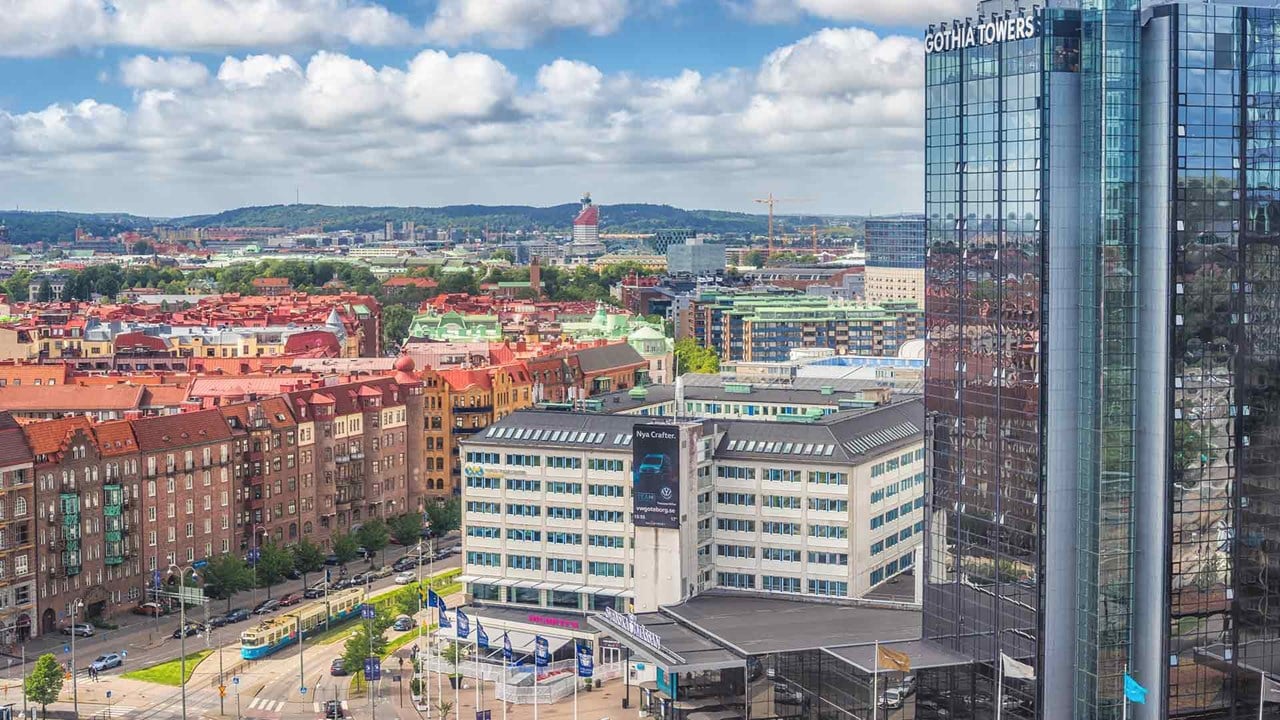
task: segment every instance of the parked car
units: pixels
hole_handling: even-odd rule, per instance
[[[287,579],[295,580],[302,579],[302,573],[295,568],[292,568],[286,574]]]
[[[223,615],[209,617],[208,626],[211,628],[218,628],[227,625],[230,621]]]
[[[324,713],[320,720],[345,720],[350,717],[347,711],[344,707],[343,701],[335,700],[325,700],[323,709]]]
[[[372,573],[368,572],[361,572],[352,576],[350,581],[354,587],[355,586],[365,585],[373,579]]]
[[[383,566],[370,571],[374,578],[382,578],[389,577],[395,572],[391,567]]]
[[[411,572],[402,572],[394,577],[394,583],[398,585],[406,585],[415,582],[417,578],[416,574]]]
[[[90,667],[93,671],[97,672],[121,666],[123,662],[122,656],[116,653],[107,653],[98,657],[90,663]]]
[[[879,707],[883,709],[897,709],[903,706],[907,695],[898,687],[892,687],[885,690],[879,700]]]
[[[283,607],[295,605],[301,602],[303,598],[302,593],[290,593],[279,599],[279,606]]]
[[[263,615],[271,613],[280,607],[280,601],[277,599],[267,599],[258,604],[253,610],[253,614],[258,615]]]
[[[227,613],[223,618],[229,623],[235,623],[250,619],[250,614],[248,610],[244,608],[236,608]]]
[[[328,587],[328,583],[324,581],[321,581],[306,589],[303,593],[304,598],[311,599],[322,597]]]
[[[331,592],[348,588],[353,586],[351,579],[346,577],[343,577],[336,580],[330,584],[329,591]]]
[[[791,687],[788,683],[782,682],[774,682],[774,699],[777,704],[790,705],[801,705],[804,701],[804,695],[798,690]]]
[[[91,637],[95,635],[95,631],[92,625],[84,623],[77,623],[61,628],[61,633],[65,635],[73,635],[81,637]]]
[[[331,664],[330,671],[330,676],[344,676],[349,675],[343,665],[343,659],[339,657],[334,659]]]
[[[401,615],[394,620],[392,628],[398,631],[405,631],[412,630],[415,626],[414,620],[407,615]]]
[[[326,555],[326,557],[324,561],[324,565],[335,566],[340,564],[338,556],[334,554]]]
[[[185,625],[178,628],[172,633],[172,638],[177,639],[185,637],[189,637],[200,634],[206,628],[200,623],[190,622]]]
[[[404,557],[394,562],[391,567],[395,572],[401,572],[415,568],[417,565],[417,561],[416,557]]]
[[[146,616],[157,617],[164,615],[165,611],[163,607],[157,603],[151,602],[147,602],[138,605],[132,609],[132,613]]]

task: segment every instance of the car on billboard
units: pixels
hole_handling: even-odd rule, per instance
[[[660,453],[651,453],[645,455],[636,470],[636,476],[637,482],[649,477],[660,478],[665,478],[669,470],[670,462],[666,454]]]

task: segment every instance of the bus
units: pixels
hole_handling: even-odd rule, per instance
[[[352,588],[333,593],[325,600],[305,604],[292,611],[267,620],[241,634],[241,654],[243,659],[252,660],[267,656],[290,644],[298,641],[299,619],[301,627],[301,633],[304,638],[314,633],[317,629],[322,630],[330,624],[343,621],[359,613],[363,598],[363,589]]]

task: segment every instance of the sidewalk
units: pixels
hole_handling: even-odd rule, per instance
[[[552,704],[539,705],[537,709],[538,720],[628,720],[638,717],[639,688],[631,687],[631,708],[624,710],[621,703],[627,689],[621,678],[603,684],[599,689],[579,692],[577,697],[578,709],[575,717],[573,696]],[[534,720],[534,705],[507,704],[504,716],[503,703],[493,698],[493,683],[484,683],[481,692],[480,709],[490,711],[492,720]],[[419,712],[412,706],[408,687],[403,688],[404,708],[399,705],[398,688],[392,687],[386,695],[394,705],[399,720],[423,720],[429,716],[433,720],[439,720],[439,713],[435,706],[437,702],[435,674],[429,674],[433,708]],[[476,720],[475,688],[471,680],[467,678],[464,688],[457,692],[458,705],[451,708],[449,720]],[[445,694],[445,701],[451,703],[456,701],[447,677],[443,677],[440,684]],[[353,702],[352,707],[367,708],[367,698]]]

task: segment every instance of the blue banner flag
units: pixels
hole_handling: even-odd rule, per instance
[[[476,641],[478,649],[489,650],[489,638],[478,618],[477,620]]]
[[[1126,673],[1124,677],[1124,688],[1126,699],[1132,702],[1140,704],[1145,704],[1148,690]]]
[[[591,678],[593,674],[593,653],[590,644],[578,640],[576,644],[577,672],[578,676],[585,678]]]
[[[549,647],[547,639],[541,636],[535,636],[535,666],[539,668],[543,668],[548,666],[550,659]]]
[[[470,624],[469,617],[459,608],[456,612],[456,638],[463,639],[469,637],[470,631]]]
[[[510,639],[508,633],[504,632],[503,637],[503,655],[504,661],[509,662],[513,659],[513,651]]]
[[[429,606],[434,607],[438,607],[442,604],[442,600],[438,594],[433,590],[429,590]]]

